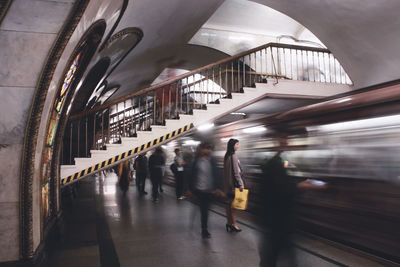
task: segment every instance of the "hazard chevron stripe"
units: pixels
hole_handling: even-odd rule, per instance
[[[81,171],[75,173],[67,177],[61,179],[61,186],[65,186],[92,173],[104,168],[118,161],[122,160],[139,152],[157,145],[176,136],[188,131],[194,127],[193,123],[188,125],[155,139],[135,148],[121,154],[117,155],[102,162],[98,164],[92,166]]]

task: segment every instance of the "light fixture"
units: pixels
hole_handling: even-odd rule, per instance
[[[267,128],[263,126],[256,126],[254,127],[246,128],[242,130],[245,133],[257,133],[262,132],[267,130]]]
[[[187,140],[185,140],[183,144],[183,146],[196,146],[200,144],[201,143],[200,141],[196,141],[191,139]]]
[[[196,128],[200,131],[207,131],[214,127],[214,123],[207,123],[209,124],[205,124],[201,125],[198,127]]]
[[[324,132],[334,132],[354,130],[359,130],[367,128],[372,128],[397,126],[400,122],[400,115],[392,115],[388,116],[378,117],[373,118],[357,120],[342,122],[328,124],[316,126],[310,126],[305,129],[309,132],[315,131]]]

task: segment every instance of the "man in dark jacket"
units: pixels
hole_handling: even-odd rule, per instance
[[[136,172],[137,184],[137,188],[139,193],[142,194],[147,194],[147,192],[145,190],[145,182],[148,172],[148,168],[147,161],[146,152],[144,152],[137,157],[134,164]]]
[[[210,238],[211,236],[208,230],[208,210],[210,202],[213,196],[223,194],[220,190],[217,189],[218,181],[218,171],[216,161],[211,155],[212,147],[209,143],[204,142],[199,145],[196,157],[193,162],[191,179],[189,182],[189,187],[190,191],[196,196],[199,202],[201,217],[202,238]]]
[[[260,252],[260,267],[272,267],[277,266],[279,256],[285,255],[285,260],[288,266],[297,266],[294,257],[293,247],[290,243],[292,232],[294,228],[295,217],[294,212],[294,204],[296,196],[303,190],[314,189],[323,189],[327,186],[315,186],[307,180],[297,183],[288,175],[281,155],[287,148],[287,135],[284,132],[278,133],[278,145],[276,154],[262,166],[263,178],[261,186],[261,190],[263,213],[263,218],[265,225],[271,231],[263,237]]]
[[[163,153],[160,147],[157,147],[152,155],[150,156],[148,164],[150,173],[150,177],[152,184],[152,197],[154,202],[158,202],[159,191],[158,191],[160,184],[162,180],[163,172],[162,170],[165,164],[165,159],[163,155]]]

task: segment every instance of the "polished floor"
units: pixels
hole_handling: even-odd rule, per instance
[[[121,266],[158,267],[156,266],[193,267],[213,266],[220,267],[250,267],[259,265],[258,247],[260,235],[260,230],[254,218],[246,212],[241,212],[239,218],[240,226],[244,230],[239,233],[226,233],[225,228],[225,220],[223,208],[217,205],[212,206],[209,221],[209,230],[212,235],[210,239],[202,239],[200,229],[200,214],[196,205],[186,200],[176,200],[173,188],[165,186],[159,202],[153,204],[150,195],[140,197],[132,183],[125,197],[116,185],[117,178],[115,174],[111,172],[104,176],[99,175],[82,181],[77,185],[75,198],[63,202],[63,223],[61,227],[60,240],[50,249],[48,266],[71,266],[75,267],[86,266],[116,267]],[[380,266],[366,259],[341,250],[309,237],[297,236],[295,246],[297,266]],[[150,185],[147,179],[146,189],[150,194]],[[281,259],[281,266],[285,266],[285,259]]]

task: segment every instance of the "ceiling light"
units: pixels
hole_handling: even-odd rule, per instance
[[[196,146],[200,144],[202,142],[198,141],[197,141],[189,139],[190,140],[185,140],[183,144],[183,146]]]
[[[209,123],[207,124],[200,125],[199,127],[196,128],[200,131],[205,131],[209,130],[214,127],[214,123]]]
[[[246,133],[257,133],[262,132],[267,130],[267,128],[263,126],[254,126],[256,127],[252,127],[243,129],[243,132]]]

